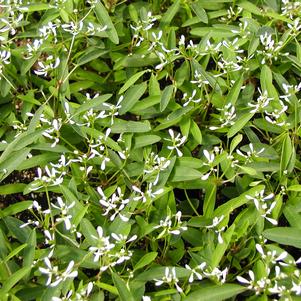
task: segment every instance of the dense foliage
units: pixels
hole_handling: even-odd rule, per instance
[[[301,60],[300,31],[301,3],[285,0],[232,1],[228,0],[152,0],[148,1],[90,0],[52,0],[48,1],[0,0],[0,178],[0,300],[119,300],[123,301],[174,300],[299,300],[301,293],[301,275],[298,267],[301,247],[300,143],[301,129]]]

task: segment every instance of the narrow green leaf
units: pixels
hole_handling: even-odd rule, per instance
[[[145,147],[145,146],[153,144],[159,142],[161,139],[161,137],[157,135],[141,135],[143,136],[138,136],[134,137],[134,149]],[[0,187],[1,189],[1,185]]]
[[[131,110],[131,109],[138,101],[142,96],[146,90],[147,86],[146,82],[140,83],[142,84],[132,86],[130,89],[128,89],[124,96],[124,98],[121,103],[121,107],[119,110],[119,114],[122,115]]]
[[[196,1],[196,2],[191,3],[191,6],[193,10],[200,20],[202,22],[208,24],[208,18],[206,12],[202,6],[200,1]]]
[[[291,227],[295,227],[299,229],[301,229],[301,216],[297,209],[293,206],[288,204],[289,205],[286,205],[283,211],[284,214]]]
[[[32,231],[28,226],[20,228],[24,223],[22,222],[18,219],[14,217],[10,216],[5,216],[7,217],[3,218],[4,221],[6,226],[13,235],[15,237],[22,243],[26,243]]]
[[[28,209],[31,206],[32,202],[33,201],[22,201],[24,202],[19,202],[11,205],[7,207],[1,211],[0,212],[0,217],[3,218],[7,216],[14,215],[18,213]],[[26,184],[22,184],[25,185],[26,187]]]
[[[8,184],[0,186],[0,195],[5,195],[18,193],[23,191],[26,186],[26,184],[20,183],[16,183],[12,184]]]
[[[29,169],[38,166],[44,166],[50,162],[55,162],[60,156],[59,152],[55,152],[51,153],[50,152],[46,152],[44,153],[39,155],[33,156],[21,162],[21,163],[17,168],[17,170],[22,171],[20,170]],[[49,147],[48,149],[53,150],[54,148]],[[55,147],[59,147],[58,145]]]
[[[109,38],[114,44],[118,44],[119,43],[119,39],[118,34],[107,11],[106,9],[100,1],[98,0],[98,2],[94,5],[94,9],[93,9],[98,20],[103,27],[106,26],[107,26],[106,32]]]
[[[255,195],[255,193],[257,193],[265,188],[265,186],[263,185],[259,185],[257,186],[252,188],[247,191],[239,196],[228,201],[224,204],[218,207],[214,212],[214,216],[229,215],[232,211],[241,206],[242,206],[248,202],[249,202],[249,199],[246,198],[246,194],[247,195],[254,197]]]
[[[232,153],[241,141],[242,141],[243,137],[241,134],[239,134],[235,136],[232,140],[230,146],[230,154],[232,154]]]
[[[242,87],[243,83],[243,76],[240,76],[236,81],[232,87],[227,97],[227,99],[226,103],[232,103],[230,104],[235,105]]]
[[[260,81],[262,92],[267,91],[269,97],[275,98],[274,99],[274,100],[278,100],[278,93],[276,89],[273,84],[273,77],[271,69],[266,65],[263,65],[260,76]]]
[[[235,122],[229,130],[227,134],[227,137],[230,138],[232,137],[241,130],[254,115],[254,113],[246,113],[242,115],[235,121]]]
[[[88,100],[84,103],[78,108],[77,108],[76,112],[73,116],[80,114],[80,113],[88,111],[90,109],[95,108],[99,106],[104,102],[112,97],[112,94],[103,94],[105,95],[101,95],[93,99],[89,100]]]
[[[258,7],[259,6],[257,6],[252,3],[248,1],[240,1],[237,5],[243,8],[247,11],[252,13],[256,15],[262,16],[263,13],[262,12]]]
[[[135,300],[129,289],[125,283],[116,273],[112,273],[112,277],[114,284],[118,291],[119,296],[121,301],[135,301]]]
[[[175,182],[182,181],[188,181],[201,178],[203,175],[201,172],[195,169],[183,166],[175,166],[171,179],[171,181]]]
[[[30,271],[30,267],[24,267],[18,270],[5,281],[4,282],[2,287],[0,290],[0,294],[4,294],[9,292],[13,287],[15,285]]]
[[[155,75],[153,74],[152,73],[149,81],[149,95],[152,96],[160,96],[161,94],[160,85]]]
[[[291,143],[290,135],[288,134],[286,134],[283,140],[281,153],[280,164],[280,170],[281,176],[288,168],[288,166],[290,162],[293,150],[292,141]]]
[[[207,286],[199,289],[191,293],[186,297],[185,296],[184,301],[222,301],[235,296],[240,293],[241,293],[246,290],[246,288],[242,286],[235,284],[224,284],[220,286],[214,285],[216,286]]]
[[[135,270],[136,270],[140,269],[149,264],[153,262],[157,256],[159,254],[156,252],[151,252],[146,254],[135,264],[134,269]]]
[[[282,244],[296,247],[297,248],[301,248],[301,241],[300,230],[299,228],[291,227],[277,227],[275,228],[268,229],[262,232],[264,237],[272,241]]]
[[[23,253],[23,267],[27,267],[31,268],[35,257],[36,239],[36,232],[34,228],[33,230],[28,238],[27,242],[26,243],[27,245]],[[29,277],[29,272],[28,275],[26,277],[27,280]]]
[[[223,241],[222,243],[218,243],[212,255],[212,266],[213,268],[218,267],[225,253],[228,248],[230,242],[235,228],[235,224],[233,224],[222,234]]]
[[[160,24],[165,25],[171,24],[170,23],[180,8],[181,1],[180,0],[176,0],[168,9],[163,15],[163,16],[161,20]]]
[[[98,237],[97,231],[96,230],[92,224],[88,219],[84,218],[83,218],[80,223],[81,229],[82,232],[85,237],[90,244],[92,245],[95,243],[95,239],[92,237]]]
[[[147,69],[148,70],[144,70],[137,73],[130,77],[121,88],[118,94],[122,94],[130,87],[135,84],[137,80],[145,74],[146,73],[151,71]]]
[[[163,112],[165,110],[169,103],[172,97],[174,89],[173,85],[168,85],[170,86],[166,86],[163,91],[161,97],[160,107],[160,111]]]
[[[192,120],[190,126],[190,130],[191,134],[197,143],[200,144],[202,143],[202,133],[199,127],[196,122]]]
[[[31,144],[36,141],[39,137],[41,137],[44,130],[45,129],[39,129],[31,133],[29,132],[25,132],[21,134],[10,143],[7,146],[5,150],[1,155],[0,159],[0,163],[1,163],[11,157],[13,152],[15,152],[21,150],[21,154],[23,152],[25,147]]]
[[[115,295],[118,295],[118,290],[113,286],[106,283],[98,282],[94,283],[99,287]]]
[[[287,188],[288,192],[289,191],[301,192],[301,185],[299,184],[295,185],[292,185]]]
[[[26,7],[26,11],[27,13],[32,12],[38,11],[47,10],[50,8],[50,5],[45,3],[33,3],[31,4],[27,4]]]
[[[0,164],[0,171],[4,172],[3,173],[1,180],[3,180],[7,177],[8,177],[10,173],[11,173],[18,168],[27,157],[28,153],[29,155],[30,149],[28,148],[23,148],[23,149],[13,152],[10,155],[6,160],[1,163]]]
[[[86,49],[83,53],[78,59],[77,64],[79,66],[86,64],[92,61],[97,59],[99,57],[104,55],[110,51],[108,50],[104,50],[93,46]]]
[[[151,127],[149,121],[148,121],[141,122],[129,121],[119,119],[115,121],[111,128],[112,133],[122,133],[129,132],[136,133],[147,132],[151,130]]]
[[[21,252],[27,245],[27,243],[20,245],[12,250],[4,259],[4,262],[7,262]]]

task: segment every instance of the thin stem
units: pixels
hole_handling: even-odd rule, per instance
[[[200,216],[198,212],[192,203],[187,193],[186,189],[184,189],[184,192],[187,200],[190,206],[194,212],[197,216]]]

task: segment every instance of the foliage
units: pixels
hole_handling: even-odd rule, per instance
[[[0,217],[0,300],[211,300],[267,300],[271,298],[285,300],[299,300],[301,294],[300,253],[301,206],[300,163],[301,108],[299,96],[301,88],[300,3],[287,0],[236,1],[222,0],[171,0],[159,1],[77,0],[25,1],[0,0],[0,136],[1,213]]]

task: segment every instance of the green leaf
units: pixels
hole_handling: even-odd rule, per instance
[[[147,132],[151,130],[151,127],[149,121],[139,122],[129,121],[118,119],[117,119],[111,127],[112,134],[113,133],[123,133],[127,132],[136,133]]]
[[[232,137],[241,130],[254,115],[254,113],[246,113],[242,115],[235,121],[235,122],[229,130],[227,134],[227,137],[230,138]]]
[[[51,152],[46,152],[44,153],[39,155],[33,156],[21,162],[21,163],[17,168],[17,170],[22,171],[20,170],[29,169],[38,166],[44,166],[48,164],[49,162],[53,162],[57,160],[60,156],[61,155],[57,152],[49,153]],[[50,150],[55,149],[57,146],[60,150],[59,145],[57,145],[53,148],[49,147]]]
[[[16,183],[12,184],[8,184],[0,186],[0,195],[5,195],[18,193],[23,191],[26,186],[26,184],[20,183]]]
[[[181,1],[180,0],[176,0],[168,9],[163,15],[162,19],[161,20],[160,25],[166,25],[170,24],[170,23],[180,8]]]
[[[242,140],[243,139],[243,135],[239,134],[235,136],[232,140],[230,146],[230,154],[232,154],[235,149]]]
[[[213,253],[212,254],[212,266],[213,268],[218,267],[218,266],[224,255],[231,241],[232,236],[234,232],[235,226],[235,224],[232,224],[225,232],[221,234],[223,239],[223,243],[218,243]]]
[[[268,229],[264,231],[263,231],[262,235],[266,238],[277,243],[285,245],[293,246],[297,248],[301,248],[301,241],[300,230],[299,228],[291,227],[277,227],[275,228]]]
[[[146,70],[141,71],[137,73],[136,73],[129,78],[121,88],[118,94],[122,94],[130,87],[135,84],[137,80],[145,74],[146,73],[151,71],[148,69]]]
[[[20,245],[12,250],[9,255],[8,254],[4,260],[4,262],[7,262],[14,257],[24,249],[27,245],[26,243],[21,245]]]
[[[22,243],[26,243],[32,231],[28,226],[20,228],[24,223],[22,222],[18,219],[14,217],[8,216],[7,216],[3,219],[5,223],[5,224],[11,233]]]
[[[149,81],[149,95],[152,96],[160,96],[161,94],[160,85],[155,75],[153,74],[152,73]]]
[[[131,110],[131,109],[138,101],[142,96],[146,90],[147,86],[146,82],[140,83],[142,84],[132,86],[129,90],[125,93],[124,98],[121,103],[121,107],[119,110],[119,114],[122,115]]]
[[[0,212],[0,217],[3,218],[7,216],[14,215],[18,213],[28,209],[32,204],[32,201],[22,201],[24,202],[19,202],[11,205],[7,207],[1,211]],[[25,184],[24,184],[25,186],[27,185]]]
[[[284,209],[283,212],[285,216],[285,217],[289,223],[291,227],[295,227],[296,228],[301,229],[301,218],[300,214],[297,209],[297,208],[291,205],[287,204]]]
[[[89,100],[88,100],[84,103],[78,108],[77,108],[76,112],[73,116],[80,114],[80,113],[88,111],[90,109],[95,108],[103,104],[103,102],[104,102],[112,97],[112,94],[103,94],[105,95],[101,95],[93,99]]]
[[[31,132],[26,132],[22,133],[10,143],[7,146],[5,150],[1,155],[0,159],[0,163],[4,163],[2,162],[9,159],[7,158],[11,158],[13,152],[19,151],[24,152],[24,148],[29,145],[36,141],[40,136],[41,138],[43,131],[44,133],[44,129],[40,129],[30,133]]]
[[[209,27],[209,26],[207,27],[202,27],[192,28],[190,32],[191,34],[192,35],[200,37],[203,37],[209,34],[211,36],[216,39],[233,37],[237,35],[237,34],[232,32],[226,28],[223,29],[219,28]]]
[[[243,83],[243,76],[240,76],[236,81],[232,87],[227,97],[226,103],[232,103],[230,104],[235,105],[241,90]]]
[[[35,229],[33,229],[26,243],[27,245],[25,249],[24,248],[23,257],[24,257],[23,262],[23,267],[27,267],[31,269],[35,257],[36,239],[36,233]],[[30,271],[27,276],[24,278],[26,278],[25,280],[29,279],[30,273]]]
[[[81,227],[81,231],[89,243],[90,245],[94,245],[95,241],[95,239],[91,236],[98,237],[97,231],[96,230],[92,224],[88,219],[84,218],[83,218],[80,223]]]
[[[118,44],[119,43],[119,39],[118,34],[107,11],[106,9],[100,1],[99,1],[94,5],[94,9],[93,9],[98,20],[102,26],[107,26],[106,32],[109,38],[114,44]]]
[[[256,15],[262,16],[263,12],[255,5],[252,3],[248,1],[240,1],[240,2],[236,4],[241,7],[247,11],[252,13]]]
[[[121,301],[135,301],[135,300],[129,289],[126,285],[124,281],[115,273],[112,273],[112,277],[114,284],[118,291],[119,296]]]
[[[30,270],[32,268],[28,267],[23,267],[18,270],[5,281],[4,280],[3,285],[1,289],[0,290],[0,295],[6,294],[7,293],[24,277],[25,277]]]
[[[262,92],[267,91],[269,97],[270,97],[274,98],[274,102],[276,100],[278,100],[278,93],[276,89],[273,84],[273,77],[271,69],[266,65],[263,65],[262,70],[261,68],[260,80],[262,91]]]
[[[294,146],[290,138],[290,135],[287,133],[284,138],[283,140],[281,153],[280,164],[280,173],[281,175],[285,175],[289,168],[289,165],[294,161],[294,152],[295,154]]]
[[[134,139],[134,149],[140,148],[144,147],[148,145],[154,144],[160,141],[161,139],[161,137],[157,135],[143,135],[139,136],[135,136]],[[0,188],[1,190],[1,185]]]
[[[153,281],[153,279],[158,279],[165,275],[165,272],[166,268],[172,269],[172,267],[156,266],[158,267],[153,267],[148,270],[141,273],[135,278],[135,280],[142,281]],[[177,278],[180,279],[189,277],[190,273],[190,272],[188,269],[180,267],[176,267],[175,269]]]
[[[23,149],[13,152],[10,155],[6,160],[1,163],[0,164],[0,171],[4,172],[3,173],[2,178],[1,176],[0,180],[4,180],[11,173],[18,168],[27,157],[30,152],[30,149],[28,148],[23,148]]]
[[[224,216],[228,215],[232,212],[237,208],[238,208],[249,202],[249,199],[246,198],[246,194],[247,195],[254,197],[256,193],[257,193],[265,188],[265,186],[263,185],[259,185],[257,186],[252,188],[245,192],[239,196],[228,201],[224,204],[218,207],[214,212],[214,216],[219,216],[224,215]]]
[[[96,47],[93,46],[86,49],[83,53],[78,59],[77,64],[79,66],[86,64],[109,52],[109,50],[104,50],[100,48]]]
[[[287,188],[288,192],[289,191],[301,192],[301,185],[299,184],[295,184],[297,185],[292,185]]]
[[[113,286],[105,283],[99,282],[98,281],[94,284],[97,284],[95,285],[113,294],[118,295],[118,290]]]
[[[201,178],[203,175],[201,172],[195,169],[183,166],[175,166],[174,169],[171,179],[171,181],[175,182],[182,181],[187,181]]]
[[[235,284],[224,284],[220,286],[214,285],[216,286],[209,286],[201,288],[191,293],[185,298],[184,297],[184,301],[222,301],[235,296],[240,293],[241,293],[246,290],[246,288],[242,286]]]
[[[202,6],[201,3],[201,1],[198,1],[191,3],[191,6],[193,10],[200,20],[202,22],[208,24],[208,18],[206,12]]]
[[[50,8],[50,5],[45,3],[34,3],[27,5],[26,6],[26,11],[27,13],[32,12],[38,11],[47,10]]]
[[[192,120],[190,126],[190,130],[191,134],[196,142],[200,145],[201,143],[202,145],[202,133],[199,127],[196,122]]]
[[[160,107],[160,111],[163,112],[165,110],[169,103],[172,97],[174,89],[173,85],[168,85],[170,86],[166,86],[163,91],[161,96]]]
[[[156,258],[158,254],[157,252],[150,252],[146,254],[141,258],[140,259],[135,265],[134,268],[134,270],[136,270],[140,269],[149,264],[153,262]]]

